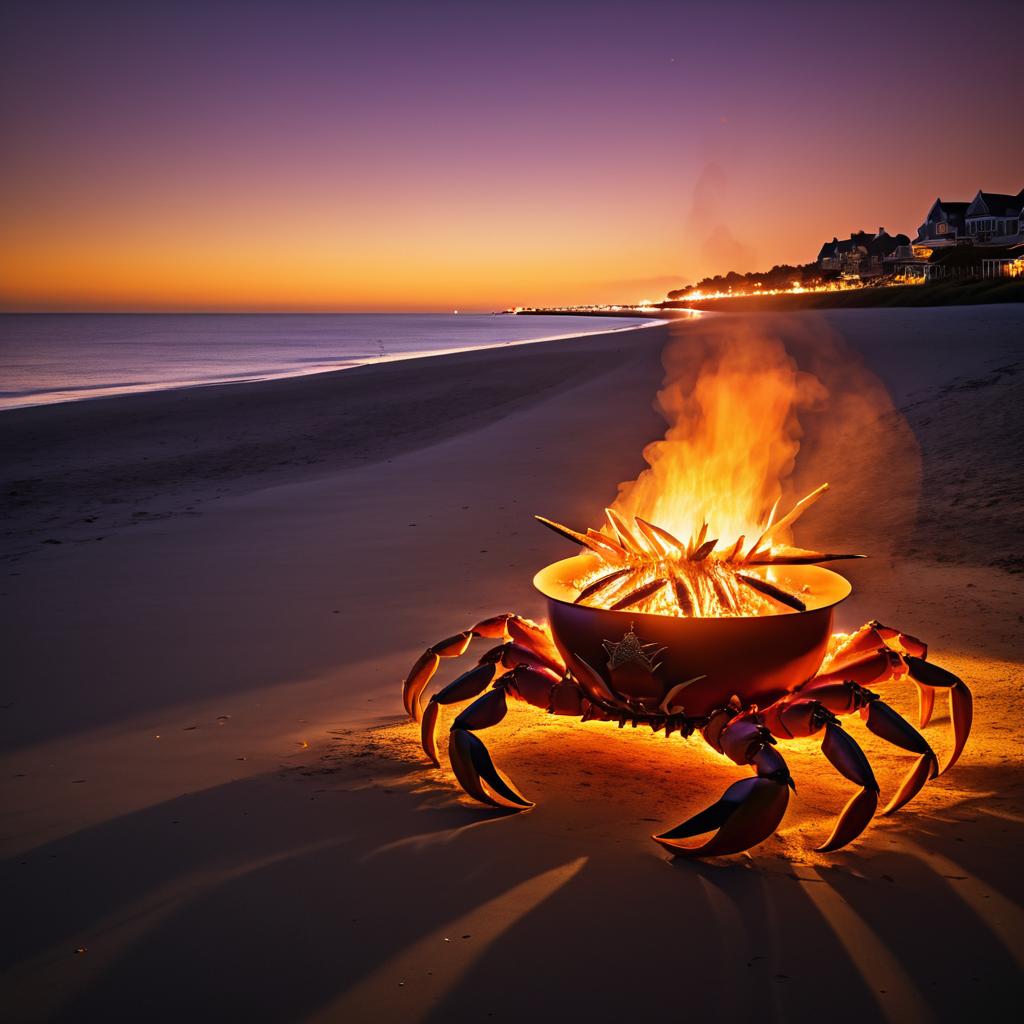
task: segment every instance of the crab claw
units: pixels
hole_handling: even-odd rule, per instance
[[[958,760],[965,746],[970,733],[973,719],[973,698],[970,689],[962,682],[958,682],[955,686],[951,687],[949,693],[950,714],[954,731],[954,747],[948,760],[938,773],[941,774],[950,769]]]
[[[954,736],[954,746],[951,755],[938,774],[948,771],[958,760],[965,746],[970,733],[973,719],[973,698],[970,690],[959,677],[935,664],[909,655],[904,657],[909,675],[920,686],[948,689],[950,714]]]
[[[782,757],[772,747],[764,747],[752,757],[758,776],[731,784],[719,801],[675,828],[652,838],[676,857],[705,857],[734,854],[750,848],[765,840],[776,830],[786,811],[792,781]],[[714,830],[718,831],[700,847],[690,847],[679,842]]]
[[[864,788],[854,795],[841,812],[831,835],[825,843],[816,848],[816,852],[831,852],[843,847],[858,837],[870,822],[877,808],[878,791]]]
[[[920,755],[918,760],[902,783],[899,790],[882,813],[889,816],[912,799],[930,778],[934,778],[938,772],[938,762],[933,751],[923,736],[900,715],[881,700],[873,700],[860,711],[869,730],[883,739],[901,748]]]
[[[789,789],[787,785],[768,778],[755,777],[739,781],[730,785],[719,801],[675,828],[653,837],[660,845],[675,856],[692,857],[705,857],[738,853],[756,845],[769,837],[776,829],[784,816],[788,802]],[[679,841],[705,834],[713,829],[719,830],[705,843],[697,847],[688,847]]]
[[[454,773],[465,792],[479,801],[494,806],[519,810],[534,806],[531,802],[519,795],[498,773],[484,743],[472,733],[462,728],[453,728],[450,735],[449,754]],[[489,791],[484,789],[484,782],[489,787]]]
[[[436,671],[440,661],[439,656],[430,650],[426,650],[416,661],[410,671],[403,685],[403,701],[407,713],[416,720],[420,720],[422,713],[419,702],[419,698]]]
[[[831,835],[824,844],[816,848],[818,852],[829,852],[839,849],[858,837],[871,820],[876,810],[879,790],[867,758],[855,740],[836,723],[829,721],[825,727],[825,736],[822,742],[822,750],[830,762],[842,775],[862,788],[847,804],[841,812]]]

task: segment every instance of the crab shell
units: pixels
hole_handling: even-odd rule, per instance
[[[745,569],[799,595],[808,607],[802,612],[786,609],[769,616],[725,617],[681,617],[602,609],[573,604],[578,591],[572,582],[592,573],[600,563],[594,556],[585,553],[548,565],[534,576],[534,587],[546,598],[549,622],[555,645],[578,678],[580,658],[609,681],[605,641],[618,641],[632,630],[648,643],[666,647],[654,672],[638,673],[637,692],[629,693],[626,675],[616,672],[615,686],[621,696],[649,701],[652,685],[665,693],[679,683],[702,675],[679,695],[688,716],[700,716],[727,705],[736,694],[744,707],[755,704],[764,707],[813,678],[822,663],[832,628],[834,607],[851,594],[852,586],[843,576],[816,565],[762,567]]]

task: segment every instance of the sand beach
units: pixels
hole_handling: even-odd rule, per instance
[[[6,1020],[519,1021],[527,1018],[620,1021],[647,1014],[699,1020],[972,1021],[1009,1005],[1019,991],[1024,936],[1019,857],[1024,809],[1021,744],[1024,450],[1024,306],[709,315],[638,330],[256,383],[179,390],[0,413],[0,646],[4,652],[0,723],[0,889],[5,909],[0,1000]],[[832,492],[800,525],[804,544],[844,544],[871,557],[842,568],[856,589],[836,615],[844,630],[876,617],[929,640],[935,660],[962,676],[975,692],[975,728],[964,757],[896,816],[876,819],[859,840],[838,854],[813,853],[852,790],[807,740],[785,750],[798,788],[780,832],[747,854],[700,863],[671,860],[649,837],[709,804],[746,772],[692,741],[516,710],[486,739],[497,763],[538,806],[519,816],[487,811],[461,796],[449,771],[428,766],[400,702],[400,680],[423,647],[497,611],[542,615],[532,573],[572,550],[532,520],[534,513],[585,526],[643,466],[642,449],[665,428],[652,405],[669,349],[680,358],[722,332],[778,339],[830,392],[803,424],[804,437],[787,495],[830,481]],[[909,758],[853,725],[887,795],[906,771]],[[950,742],[944,706],[926,732],[942,757]],[[915,721],[915,694],[891,686],[884,698]]]

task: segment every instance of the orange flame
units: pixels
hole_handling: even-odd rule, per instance
[[[657,407],[669,424],[664,439],[648,444],[643,453],[648,466],[634,481],[621,484],[613,508],[627,517],[639,516],[684,539],[695,536],[705,522],[709,526],[708,538],[717,538],[716,550],[730,549],[742,535],[751,543],[762,532],[782,492],[782,481],[791,473],[800,444],[799,412],[819,405],[828,395],[819,379],[799,369],[778,339],[757,334],[752,326],[727,319],[708,339],[681,335],[665,351],[666,383],[657,395]],[[790,541],[788,529],[773,533],[773,545]]]

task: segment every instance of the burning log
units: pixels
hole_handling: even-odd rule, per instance
[[[534,515],[536,520],[562,537],[596,552],[602,554],[600,545],[586,534],[579,533],[568,527],[539,515]]]
[[[717,543],[717,539],[713,539],[702,544],[689,556],[689,561],[698,562],[702,561],[712,553]]]
[[[598,568],[578,582],[575,603],[612,610],[631,608],[643,613],[695,617],[746,616],[778,613],[780,605],[798,611],[807,610],[805,602],[777,585],[739,571],[743,566],[796,566],[863,557],[856,554],[821,552],[772,541],[779,531],[789,526],[828,489],[825,484],[798,501],[788,513],[776,521],[777,500],[758,529],[757,540],[744,552],[745,534],[717,552],[718,538],[708,540],[709,524],[706,520],[685,544],[679,537],[639,516],[626,517],[612,507],[605,510],[607,524],[601,531],[590,529],[583,533],[538,515],[537,520],[563,537],[590,550],[599,560]]]
[[[724,584],[722,580],[713,575],[711,577],[711,585],[720,604],[731,612],[735,612],[737,607],[736,597],[732,590]]]
[[[638,604],[651,597],[668,583],[668,579],[657,579],[627,594],[610,606],[610,610],[622,610]]]
[[[628,552],[617,543],[605,535],[589,527],[586,532],[587,537],[589,538],[602,549],[602,554],[607,550],[608,556],[617,561],[621,561],[627,557]]]
[[[677,556],[682,554],[686,548],[685,544],[666,530],[647,521],[637,516],[634,520],[644,532],[653,535],[662,545],[668,554],[675,552]]]
[[[794,565],[817,564],[829,561],[865,558],[865,555],[855,554],[825,553],[788,546],[779,546],[771,549],[763,554],[753,557],[748,556],[745,560],[745,564],[752,565]]]
[[[574,603],[579,604],[583,602],[588,598],[604,589],[622,577],[634,574],[635,570],[631,567],[627,567],[612,572],[600,577],[596,580],[582,589],[579,594]]]
[[[704,522],[696,538],[692,540],[687,549],[687,557],[693,559],[694,552],[699,549],[704,542],[708,531],[708,523]]]
[[[677,603],[681,611],[684,616],[691,616],[695,614],[696,607],[694,599],[683,580],[677,577],[672,580],[674,594]]]
[[[748,586],[797,611],[806,611],[806,605],[802,600],[782,589],[758,577],[737,573],[736,579]]]
[[[818,498],[828,490],[829,484],[825,483],[796,503],[789,513],[780,520],[766,528],[748,553],[748,558],[758,550],[762,544],[770,539],[772,535],[794,523]],[[773,517],[775,509],[771,510]]]
[[[605,513],[609,523],[620,542],[627,550],[642,556],[650,555],[649,547],[631,531],[623,518],[612,509],[606,508]]]

